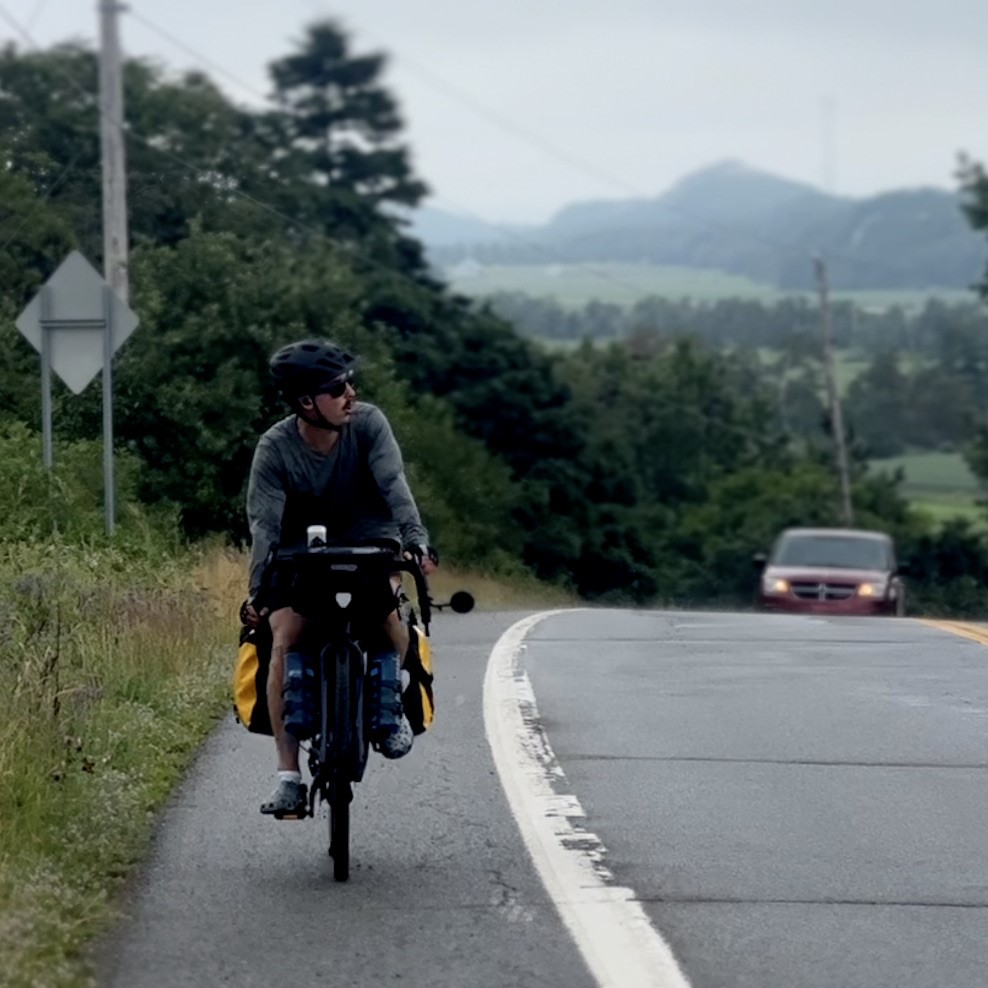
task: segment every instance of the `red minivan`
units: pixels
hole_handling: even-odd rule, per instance
[[[754,558],[762,568],[757,596],[758,605],[764,610],[835,615],[885,615],[902,616],[905,612],[905,590],[892,539],[884,533],[866,530],[826,528],[790,528],[780,534],[767,558],[761,553]]]

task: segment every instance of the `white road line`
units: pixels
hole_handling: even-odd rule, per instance
[[[601,988],[690,988],[667,943],[652,925],[632,890],[618,886],[604,863],[605,849],[598,838],[575,821],[586,816],[575,796],[561,794],[565,776],[539,723],[535,699],[527,674],[518,667],[526,635],[544,618],[567,612],[557,609],[522,619],[503,634],[490,654],[484,685],[485,730],[508,802],[543,884]]]

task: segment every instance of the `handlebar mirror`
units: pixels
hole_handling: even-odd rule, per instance
[[[456,591],[450,598],[449,605],[455,613],[467,613],[473,609],[475,604],[474,598],[469,592],[463,591]]]

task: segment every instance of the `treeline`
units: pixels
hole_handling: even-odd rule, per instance
[[[524,335],[550,341],[610,341],[626,339],[644,331],[670,340],[684,335],[717,348],[730,347],[784,350],[800,349],[819,350],[820,312],[817,301],[795,295],[770,303],[736,297],[707,301],[650,296],[626,306],[596,301],[579,308],[566,307],[551,298],[531,296],[520,292],[495,292],[483,299],[493,312],[510,322]],[[973,298],[967,303],[948,303],[932,297],[916,312],[897,305],[875,309],[842,299],[832,303],[832,322],[836,346],[870,355],[897,350],[936,360],[977,344],[978,339],[988,339],[988,311]]]
[[[873,311],[843,300],[833,305],[834,338],[839,351],[867,364],[848,386],[844,409],[854,438],[864,445],[863,456],[895,456],[908,450],[965,448],[988,413],[988,310],[976,302],[950,304],[932,298],[916,312],[897,307]],[[688,338],[729,353],[752,355],[756,350],[767,382],[774,382],[776,420],[783,432],[805,438],[819,434],[825,414],[819,305],[804,298],[788,298],[772,304],[742,299],[723,299],[711,303],[650,297],[628,307],[595,302],[578,309],[565,308],[552,300],[501,292],[485,300],[490,309],[533,338],[550,341],[621,341],[634,349],[642,340],[665,341]]]
[[[779,419],[777,378],[760,363],[672,332],[643,333],[555,356],[517,332],[505,314],[452,295],[432,274],[392,207],[414,205],[426,191],[410,166],[396,103],[380,83],[381,57],[351,54],[345,35],[331,22],[312,26],[297,49],[270,67],[275,100],[263,111],[236,106],[201,73],[174,78],[146,62],[128,62],[126,73],[132,240],[132,303],[142,323],[115,361],[116,439],[136,465],[133,489],[144,504],[174,515],[188,539],[214,532],[245,539],[242,496],[256,436],[283,412],[266,385],[266,358],[280,343],[306,335],[335,336],[368,357],[360,394],[383,405],[395,425],[428,523],[447,558],[477,566],[524,568],[596,600],[690,604],[749,603],[754,579],[749,558],[787,524],[839,522],[829,437],[820,421],[798,434]],[[29,55],[7,48],[0,58],[0,422],[38,424],[38,360],[11,321],[72,247],[100,263],[99,147],[95,55],[73,45]],[[908,509],[893,478],[871,476],[859,454],[854,463],[857,522],[889,530],[927,566],[916,599],[944,611],[988,603],[981,586],[988,556],[982,537],[963,525],[938,532]],[[79,399],[58,388],[54,419],[59,440],[72,442],[100,435],[99,394],[93,386]]]

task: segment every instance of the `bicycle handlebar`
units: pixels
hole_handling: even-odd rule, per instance
[[[376,569],[388,574],[398,571],[408,572],[414,579],[419,603],[420,617],[428,635],[431,618],[431,600],[425,575],[414,559],[407,560],[396,555],[392,549],[379,546],[365,545],[361,546],[317,546],[288,550],[277,550],[272,554],[271,563],[298,563],[303,560],[311,561],[318,560],[330,570],[342,573]],[[268,573],[273,568],[269,564]]]

